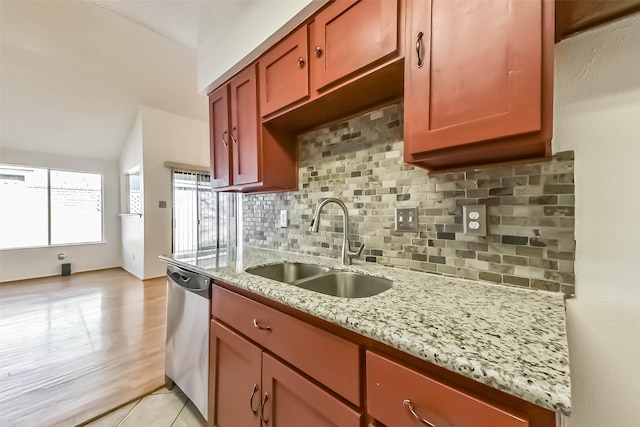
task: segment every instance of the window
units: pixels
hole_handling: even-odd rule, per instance
[[[138,165],[137,167],[128,172],[127,175],[128,202],[128,209],[127,213],[132,214],[142,214],[142,202],[140,180],[140,169]]]
[[[218,198],[217,194],[211,190],[210,175],[203,172],[174,170],[172,174],[173,178],[173,253],[182,256],[191,256],[198,252],[202,253],[211,250],[215,250],[217,243],[217,226],[216,222]]]
[[[102,175],[97,173],[76,172],[0,164],[0,249],[32,247],[66,244],[102,242]]]

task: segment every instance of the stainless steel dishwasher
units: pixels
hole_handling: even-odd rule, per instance
[[[211,291],[211,283],[210,279],[194,272],[188,271],[173,265],[169,264],[167,268],[167,324],[165,373],[169,387],[174,382],[193,403],[205,419],[207,419],[208,397],[209,334],[209,318]]]

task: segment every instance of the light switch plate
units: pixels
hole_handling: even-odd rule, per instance
[[[468,235],[482,236],[486,236],[487,230],[486,205],[463,205],[463,215],[464,233]]]
[[[280,213],[280,227],[283,228],[287,228],[288,226],[288,219],[287,210],[281,210]]]
[[[418,232],[418,208],[396,208],[395,213],[395,231]]]

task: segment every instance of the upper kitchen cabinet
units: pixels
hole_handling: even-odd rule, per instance
[[[550,0],[432,0],[409,2],[406,41],[405,88],[405,161],[434,171],[545,157],[549,156],[552,131],[552,102],[554,23],[554,3]]]
[[[286,38],[260,58],[259,63],[260,91],[260,110],[263,117],[273,112],[309,96],[308,36],[308,30],[306,24]]]
[[[280,133],[277,128],[260,125],[259,118],[256,65],[252,64],[236,75],[225,85],[215,90],[209,95],[210,113],[210,133],[212,176],[212,185],[215,190],[227,190],[247,192],[285,190],[297,188],[297,164],[295,138],[290,135]]]
[[[319,13],[314,20],[314,35],[311,55],[314,59],[312,64],[316,90],[320,90],[382,60],[398,53],[399,41],[398,32],[399,2],[395,0],[337,0]]]
[[[231,158],[228,146],[229,142],[229,105],[228,86],[224,85],[209,94],[210,150],[211,179],[212,187],[216,188],[221,187],[226,187],[230,185]]]
[[[258,155],[259,148],[258,131],[257,88],[255,67],[250,66],[234,77],[230,83],[219,88],[209,95],[210,115],[210,135],[212,175],[212,187],[220,188],[257,182],[259,172]]]
[[[251,184],[258,181],[260,165],[259,160],[260,143],[259,139],[256,74],[255,67],[250,66],[233,78],[229,84],[230,90],[231,122],[230,134],[233,164],[233,185]]]

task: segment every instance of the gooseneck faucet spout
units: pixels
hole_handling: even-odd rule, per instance
[[[351,251],[348,239],[349,233],[349,220],[347,207],[342,201],[336,198],[328,198],[321,201],[316,210],[310,224],[309,231],[318,233],[319,229],[319,225],[320,221],[319,217],[322,210],[328,203],[335,203],[342,209],[343,217],[343,233],[342,256],[342,265],[351,265],[351,259],[360,256],[364,248],[364,244],[360,246],[357,251]]]

